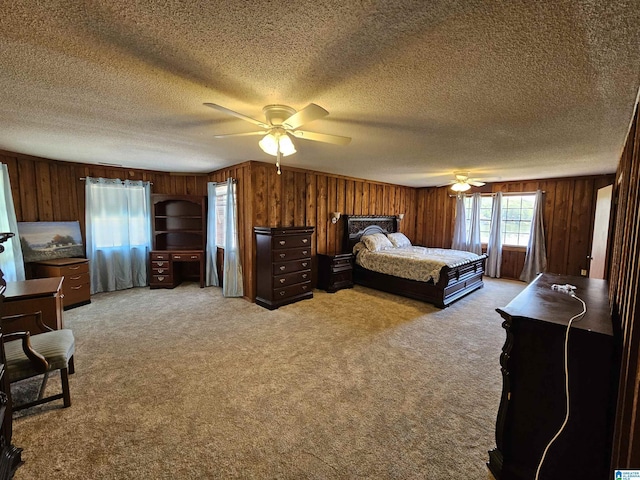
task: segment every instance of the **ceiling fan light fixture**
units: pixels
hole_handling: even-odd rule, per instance
[[[258,142],[261,149],[266,153],[273,156],[278,156],[278,146],[281,153],[284,156],[288,156],[297,152],[292,141],[287,134],[277,134],[269,133]]]
[[[455,183],[451,186],[451,190],[455,191],[456,192],[463,192],[469,190],[471,187],[468,183],[460,182],[456,183]]]

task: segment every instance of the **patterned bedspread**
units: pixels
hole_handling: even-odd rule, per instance
[[[436,284],[439,280],[440,271],[443,266],[453,267],[480,258],[477,254],[465,251],[415,246],[400,248],[392,248],[375,252],[357,246],[354,250],[356,254],[356,263],[364,268],[381,273],[418,281],[428,281],[432,279]]]

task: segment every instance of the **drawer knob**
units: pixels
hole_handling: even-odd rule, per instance
[[[287,268],[285,266],[281,266],[279,267],[281,271],[283,271]]]
[[[307,290],[308,286],[307,288],[307,285],[303,285],[302,288],[303,290]]]
[[[285,291],[281,291],[279,292],[280,296],[284,296],[285,295]]]
[[[301,265],[304,267],[305,267],[309,264],[307,262],[303,262]]]
[[[71,286],[70,288],[74,290],[78,290],[82,288],[81,284],[80,286]]]
[[[165,273],[164,272],[164,269],[158,269],[158,273],[161,274]]]
[[[76,270],[80,268],[79,266],[70,266],[69,269],[72,270]]]
[[[164,262],[158,262],[158,266],[163,266],[164,264]]]
[[[160,282],[164,281],[165,277],[163,276],[158,276],[158,281],[160,281]]]
[[[283,284],[284,284],[286,280],[283,278],[284,279],[279,279],[280,283]]]
[[[286,254],[285,253],[281,253],[280,256],[280,258],[285,258],[286,256]]]
[[[306,273],[301,276],[303,277],[301,278],[306,279],[308,274],[306,274]]]
[[[174,255],[174,259],[179,260],[182,258],[180,255]]]
[[[73,276],[75,277],[70,277],[70,280],[77,280],[81,278],[81,276]]]
[[[198,259],[199,257],[197,255],[193,255],[192,254],[191,259]]]
[[[307,255],[308,251],[307,252],[306,250],[302,252],[303,255]]]
[[[308,239],[306,238],[304,239],[302,239],[302,243],[306,244],[308,241]]]
[[[282,246],[283,246],[287,243],[286,242],[285,240],[281,240],[280,242],[279,240],[279,244]]]

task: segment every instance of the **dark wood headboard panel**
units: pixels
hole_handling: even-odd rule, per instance
[[[354,245],[358,242],[363,235],[377,233],[393,233],[397,231],[398,220],[396,216],[346,216],[346,225],[344,239],[344,252],[351,253]]]

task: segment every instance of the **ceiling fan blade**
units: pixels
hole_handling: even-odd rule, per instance
[[[214,135],[214,138],[222,138],[237,137],[262,135],[266,135],[268,133],[264,131],[255,131],[253,132],[248,132],[240,133],[228,134]]]
[[[485,185],[485,182],[469,180],[466,182],[471,185],[476,187],[480,187]]]
[[[438,188],[441,187],[452,185],[459,182],[455,181],[457,180],[453,180],[443,184],[437,185]]]
[[[288,132],[298,138],[334,144],[339,145],[346,145],[350,143],[352,139],[349,137],[340,136],[336,135],[325,134],[314,132],[296,130]]]
[[[314,120],[321,118],[329,114],[325,109],[315,104],[312,103],[301,110],[292,115],[283,122],[283,126],[288,129],[295,129]]]
[[[266,129],[271,127],[265,123],[255,119],[234,111],[216,104],[210,103],[204,103],[204,105],[227,114],[231,115],[249,122],[259,126]]]

